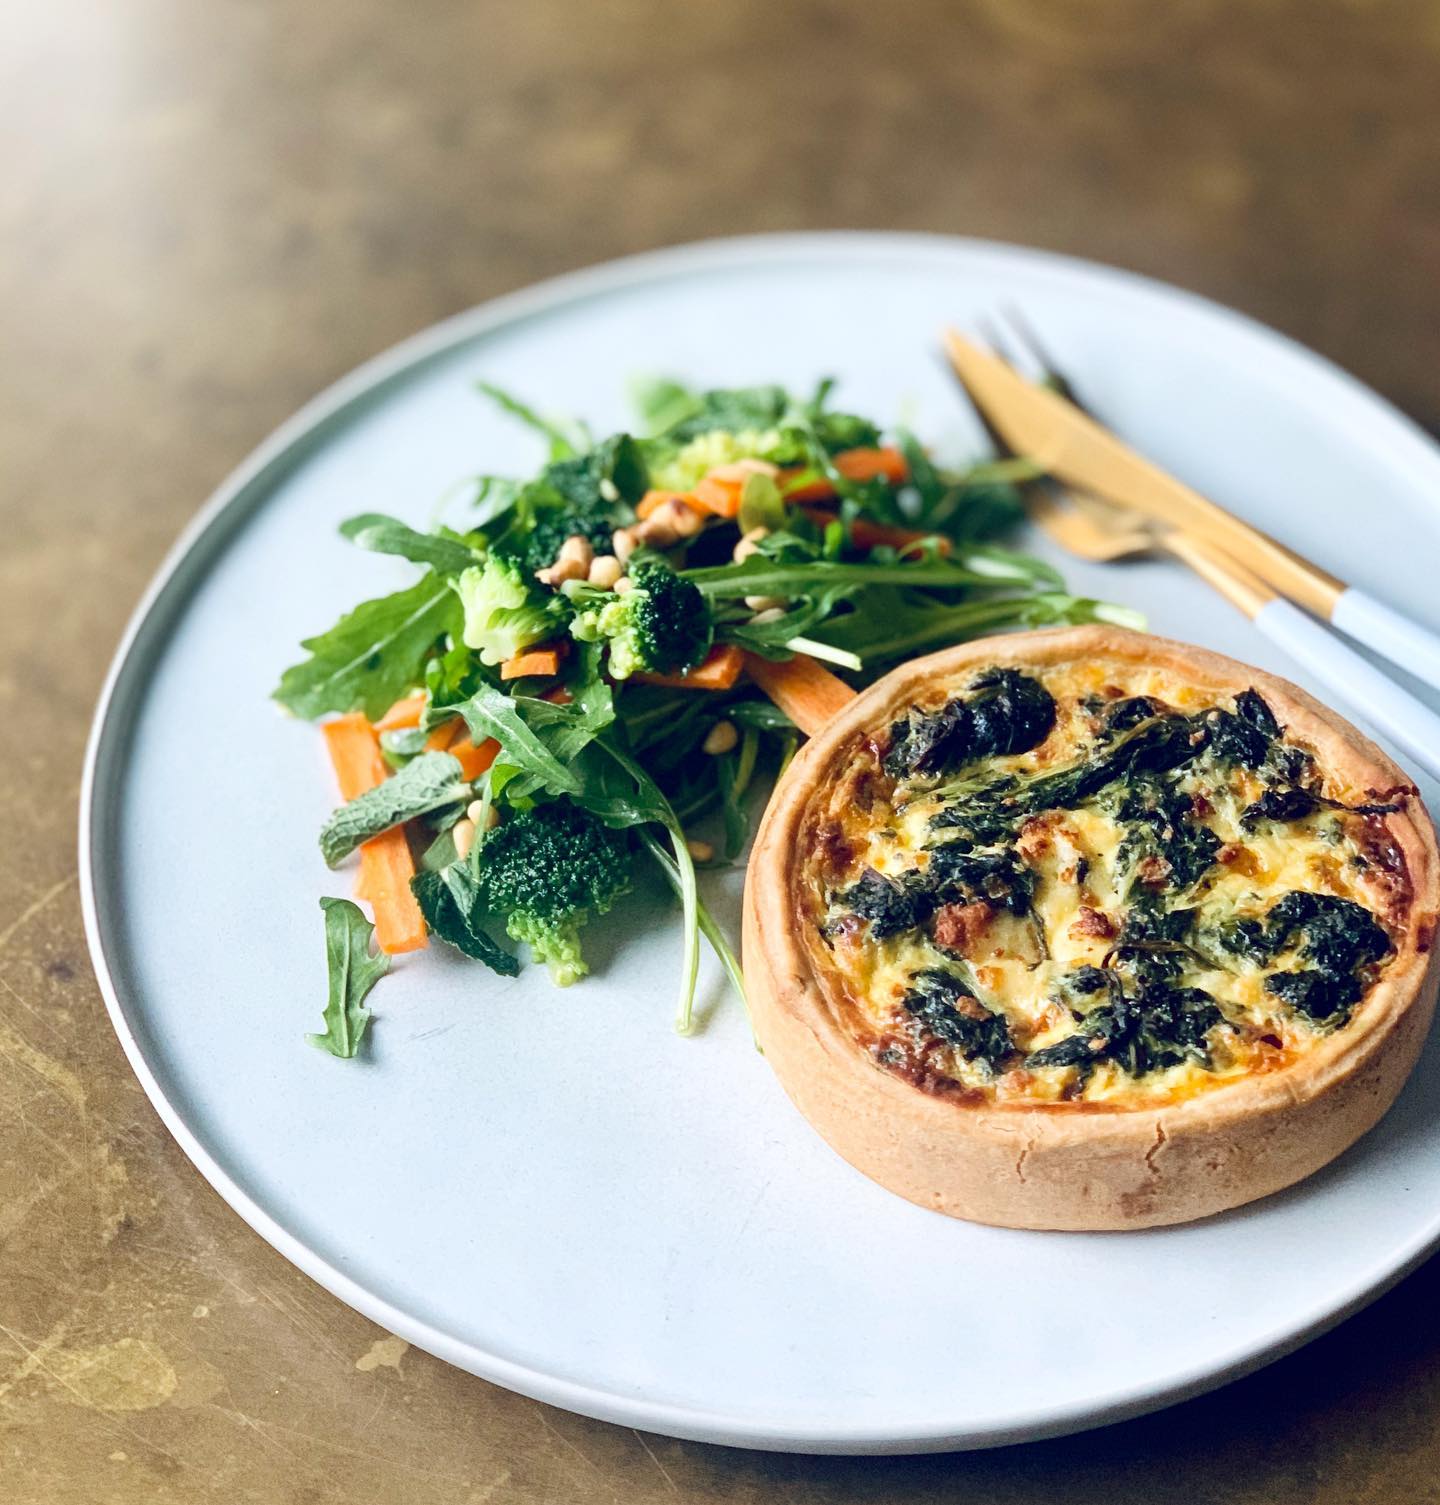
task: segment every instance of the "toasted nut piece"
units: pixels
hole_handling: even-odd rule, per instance
[[[587,571],[593,558],[593,547],[587,538],[577,534],[567,538],[562,545],[557,556],[557,563],[572,559],[581,564]]]
[[[697,839],[687,839],[686,844],[687,849],[694,860],[700,862],[708,862],[714,858],[715,850],[711,843]]]
[[[631,577],[627,575],[622,575],[615,583],[613,588],[616,593],[622,595],[627,593],[634,589],[634,582]]]
[[[590,584],[604,590],[611,590],[624,572],[624,567],[619,559],[613,554],[596,556],[591,562],[588,578]]]
[[[678,535],[663,507],[646,519],[635,525],[632,531],[636,541],[660,550],[672,548],[678,540]]]
[[[734,724],[727,720],[720,720],[712,727],[702,743],[702,752],[712,756],[719,756],[729,752],[736,746],[739,739],[737,730]]]
[[[756,458],[743,458],[737,461],[712,468],[708,473],[710,478],[723,482],[744,482],[749,475],[762,474],[773,478],[778,476],[780,472],[778,465]]]
[[[751,625],[765,625],[779,620],[784,617],[785,611],[779,607],[771,607],[755,614],[751,619]]]
[[[569,580],[585,580],[588,572],[588,562],[573,556],[567,558],[559,556],[555,563],[549,567],[536,572],[536,578],[542,583],[557,589]]]
[[[475,799],[468,805],[466,815],[473,822],[478,823],[484,815],[486,807],[484,801],[480,799]]]
[[[501,818],[499,809],[492,804],[489,809],[485,813],[485,826],[487,830],[493,830],[500,824]]]
[[[630,529],[618,529],[612,536],[612,547],[614,555],[623,563],[627,562],[637,543],[633,533]]]
[[[679,538],[693,537],[704,528],[704,518],[693,508],[682,502],[673,499],[657,509],[655,517],[663,517]]]
[[[779,607],[785,607],[788,603],[788,598],[772,596],[747,596],[743,598],[745,606],[752,611],[763,611]]]
[[[597,488],[602,499],[609,503],[613,503],[619,500],[620,493],[614,481],[608,477],[603,477],[599,480]]]
[[[467,817],[456,822],[451,832],[457,855],[462,860],[468,857],[476,838],[476,822]]]
[[[732,554],[733,561],[738,563],[749,557],[757,551],[759,540],[767,536],[770,530],[762,526],[754,528],[745,533],[736,545]]]

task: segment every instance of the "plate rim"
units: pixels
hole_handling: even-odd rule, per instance
[[[78,882],[88,951],[112,1027],[148,1100],[196,1170],[253,1231],[306,1275],[386,1330],[457,1367],[535,1400],[597,1419],[695,1441],[794,1452],[884,1454],[974,1449],[1049,1438],[1132,1418],[1205,1393],[1292,1352],[1368,1305],[1410,1273],[1440,1244],[1440,1212],[1309,1319],[1260,1334],[1219,1365],[1203,1361],[1161,1383],[1147,1382],[1094,1401],[1065,1403],[986,1427],[916,1428],[763,1424],[744,1414],[649,1399],[554,1375],[454,1337],[371,1292],[289,1230],[230,1176],[180,1110],[170,1102],[131,1024],[111,962],[97,876],[106,847],[107,782],[124,769],[146,676],[146,649],[180,610],[232,535],[268,497],[268,483],[305,458],[355,406],[380,396],[389,385],[475,339],[538,315],[669,276],[815,258],[840,262],[890,254],[1022,263],[1125,293],[1142,292],[1229,326],[1296,360],[1389,434],[1391,463],[1440,473],[1440,447],[1389,401],[1322,355],[1246,314],[1164,281],[1099,262],[1005,242],[936,233],[840,230],[734,236],[661,247],[559,274],[455,313],[375,355],[334,381],[279,425],[226,476],[168,549],[125,626],[105,675],[86,744],[78,811]]]

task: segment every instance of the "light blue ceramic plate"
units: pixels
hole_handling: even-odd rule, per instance
[[[625,908],[596,940],[599,976],[564,994],[533,973],[509,983],[434,951],[405,959],[379,990],[371,1059],[340,1063],[304,1045],[325,995],[319,895],[345,891],[320,863],[314,837],[335,796],[319,738],[267,699],[298,643],[355,601],[409,578],[410,566],[357,552],[335,535],[341,519],[373,509],[423,522],[448,486],[472,472],[532,468],[535,443],[475,397],[482,376],[608,430],[625,424],[629,377],[670,372],[704,385],[840,376],[846,405],[907,421],[946,454],[975,452],[980,440],[937,357],[937,329],[1012,302],[1023,307],[1099,411],[1161,463],[1346,577],[1436,625],[1433,564],[1440,541],[1440,454],[1394,410],[1316,357],[1222,308],[1129,275],[1013,248],[917,236],[831,235],[738,240],[648,255],[557,280],[450,320],[364,367],[300,412],[222,487],[178,545],[126,634],[96,720],[85,781],[80,859],[91,950],[117,1033],[157,1110],[202,1173],[263,1237],[338,1296],[420,1347],[508,1387],[579,1412],[678,1436],[774,1448],[888,1451],[977,1446],[1079,1429],[1195,1393],[1284,1352],[1359,1306],[1421,1258],[1440,1236],[1440,1061],[1432,1049],[1384,1125],[1328,1170],[1292,1192],[1198,1226],[1124,1235],[1033,1234],[964,1225],[902,1203],[840,1162],[791,1109],[712,972],[703,986],[712,1022],[697,1039],[670,1030],[678,935],[660,894]],[[1075,588],[1142,606],[1157,630],[1293,674],[1241,618],[1175,566],[1065,567]],[[717,901],[733,920],[738,880]]]

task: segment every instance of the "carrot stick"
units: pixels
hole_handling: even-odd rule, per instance
[[[663,687],[679,689],[723,690],[731,688],[739,677],[745,655],[734,644],[721,644],[713,647],[705,659],[699,665],[685,673],[661,674],[643,672],[633,675],[634,681]]]
[[[374,726],[377,732],[410,728],[418,725],[425,699],[425,691],[417,690],[397,701]]]
[[[499,744],[493,739],[487,739],[477,746],[467,733],[445,750],[459,761],[463,778],[468,781],[474,781],[491,766],[500,751]]]
[[[449,719],[433,729],[427,737],[424,745],[426,751],[445,751],[458,738],[465,727],[464,721],[458,716]]]
[[[707,476],[699,482],[686,500],[691,505],[697,506],[723,518],[734,518],[739,514],[743,483]]]
[[[356,892],[373,906],[377,946],[390,955],[427,946],[425,922],[409,886],[415,866],[404,827],[394,827],[362,844]],[[364,717],[355,712],[330,722],[322,727],[343,799],[349,800],[382,782],[389,773],[380,752],[376,731]]]
[[[815,734],[826,727],[855,697],[856,692],[814,659],[799,653],[787,661],[775,662],[747,652],[744,656],[746,671],[764,692],[807,736]]]
[[[903,484],[909,477],[908,466],[902,453],[891,447],[877,448],[861,447],[839,452],[832,458],[835,469],[846,479],[858,482],[883,479],[893,486]],[[803,502],[828,499],[835,495],[834,485],[823,476],[797,487],[786,489],[783,474],[780,482],[787,502]],[[798,475],[799,471],[790,471],[790,475]]]
[[[535,648],[520,653],[504,661],[500,666],[500,679],[506,681],[525,677],[552,676],[558,672],[563,648]]]

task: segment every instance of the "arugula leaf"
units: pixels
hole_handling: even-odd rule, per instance
[[[326,633],[301,642],[311,657],[286,670],[272,696],[294,714],[311,720],[330,712],[360,711],[375,720],[422,677],[425,661],[439,640],[446,634],[459,635],[462,618],[461,602],[442,575],[431,572],[410,588],[359,605]]]
[[[573,457],[584,444],[576,443],[579,436],[569,433],[558,424],[544,418],[529,405],[496,385],[483,380],[476,383],[477,390],[492,401],[504,412],[544,436],[550,443],[550,460],[561,460]]]
[[[476,922],[475,916],[481,907],[476,882],[464,863],[458,862],[442,871],[420,871],[411,881],[411,887],[429,928],[438,938],[471,958],[482,962],[501,975],[514,977],[519,973],[519,960],[498,945]]]
[[[559,761],[528,723],[527,716],[548,720],[545,713],[534,708],[543,706],[549,712],[561,709],[546,702],[513,698],[491,684],[482,683],[467,700],[439,708],[433,706],[425,718],[432,725],[457,713],[464,718],[476,745],[489,737],[500,743],[502,760],[539,779],[542,788],[574,795],[579,791],[579,781],[573,770]]]
[[[741,563],[686,570],[679,573],[709,597],[731,597],[751,595],[811,596],[822,590],[839,587],[902,585],[952,589],[996,584],[994,573],[982,574],[944,558],[908,563],[834,563],[816,560],[794,563],[755,553]]]
[[[471,785],[463,777],[460,763],[449,753],[433,752],[419,755],[386,780],[336,810],[322,829],[319,843],[326,863],[333,867],[363,842],[402,822],[469,798]]]
[[[401,521],[382,514],[368,513],[351,518],[340,526],[341,534],[361,547],[375,552],[397,555],[417,563],[429,565],[442,574],[456,574],[476,563],[477,553],[462,541],[439,533],[421,533]]]
[[[390,969],[390,956],[369,952],[374,928],[353,902],[326,896],[319,900],[325,917],[328,987],[328,1001],[323,1013],[325,1032],[306,1034],[308,1042],[340,1058],[354,1058],[372,1015],[364,1000],[375,984]]]

